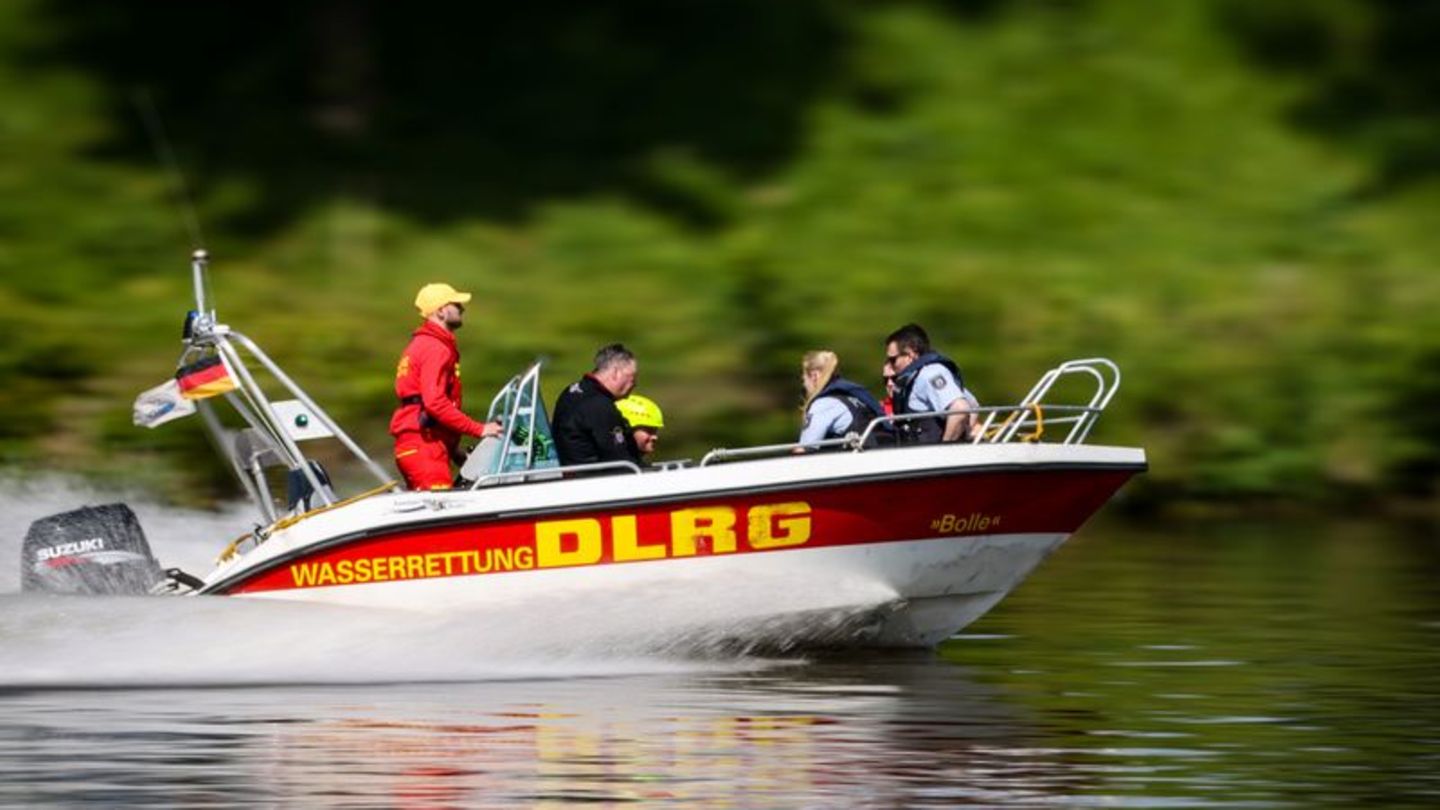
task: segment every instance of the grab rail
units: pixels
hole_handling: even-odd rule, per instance
[[[1002,444],[1017,440],[1037,442],[1046,427],[1070,426],[1059,444],[1082,444],[1118,390],[1121,378],[1118,366],[1108,359],[1096,357],[1067,361],[1046,372],[1017,404],[971,408],[964,411],[976,420],[967,444]],[[797,442],[736,449],[718,448],[711,451],[699,462],[702,467],[712,463],[793,453],[800,449],[842,447],[855,452],[866,452],[874,448],[871,442],[877,429],[919,419],[949,417],[959,412],[947,410],[882,416],[871,420],[860,434],[852,432],[841,438],[809,443]],[[1086,404],[1046,404],[1045,398],[1059,380],[1070,375],[1087,376],[1095,382],[1095,391]]]
[[[1072,427],[1062,444],[1083,443],[1099,417],[1113,398],[1121,383],[1121,372],[1114,362],[1106,358],[1095,357],[1067,361],[1044,374],[1021,401],[1020,406],[1029,406],[1042,403],[1044,397],[1059,379],[1069,374],[1083,374],[1092,377],[1096,384],[1096,390],[1088,405],[1090,412]],[[1017,423],[1001,440],[1008,440],[1020,428]],[[1052,409],[1058,406],[1045,406]]]
[[[704,467],[713,463],[753,458],[791,454],[799,450],[819,449],[829,447],[840,447],[857,452],[867,452],[884,448],[867,445],[875,430],[883,425],[916,419],[952,415],[952,411],[929,412],[879,417],[870,421],[862,433],[850,432],[841,438],[812,442],[797,442],[741,448],[715,448],[703,457],[699,466]],[[1044,407],[1047,413],[1068,413],[1068,416],[1044,416],[1044,424],[1052,426],[1067,424],[1076,425],[1099,410],[1086,406],[1050,405]],[[1015,415],[1032,413],[1032,406],[1009,405],[984,407],[971,410],[967,413],[993,415],[1005,413]],[[1014,425],[1031,423],[1027,419]],[[977,439],[966,443],[978,444]],[[1014,429],[1006,432],[1013,435]],[[986,443],[1001,443],[993,440]]]
[[[996,444],[1008,442],[1021,426],[1032,423],[1028,416],[1035,414],[1038,403],[974,408],[963,412],[972,415],[985,415],[987,419],[972,431],[972,436],[966,443],[972,444],[989,443]],[[1046,425],[1077,424],[1102,410],[1091,406],[1061,405],[1044,405],[1044,411],[1048,413],[1069,413],[1075,415],[1058,417],[1048,416],[1044,418]],[[937,418],[955,415],[957,411],[932,411],[927,412],[885,416],[871,420],[861,438],[862,448],[878,426],[925,418]],[[1004,433],[995,433],[987,440],[984,436],[999,414],[1010,414],[1009,418],[998,427]]]
[[[475,490],[488,485],[510,482],[522,482],[534,476],[543,476],[562,479],[567,473],[580,472],[588,472],[600,470],[624,470],[638,475],[644,471],[636,464],[629,461],[609,461],[596,463],[557,467],[537,468],[492,474],[483,476],[470,485],[468,489]]]
[[[704,467],[713,462],[732,460],[750,457],[761,457],[817,448],[840,446],[853,446],[859,439],[860,435],[852,432],[841,438],[804,443],[798,442],[741,448],[714,448],[702,458],[699,466]]]

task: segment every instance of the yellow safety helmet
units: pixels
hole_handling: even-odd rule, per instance
[[[473,298],[470,293],[460,292],[450,285],[443,283],[430,283],[421,288],[416,297],[415,304],[422,317],[427,317],[448,304],[453,303],[466,304]]]
[[[662,411],[654,401],[644,396],[636,394],[632,394],[616,402],[617,407],[629,425],[633,428],[663,428],[664,424]]]

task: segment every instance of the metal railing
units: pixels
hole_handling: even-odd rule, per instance
[[[794,454],[800,451],[818,450],[831,447],[842,448],[853,448],[858,446],[860,434],[852,432],[844,437],[814,442],[777,444],[740,448],[716,448],[707,453],[701,460],[699,466],[703,467],[708,466],[713,462],[731,461],[787,454]]]
[[[1085,358],[1068,361],[1046,372],[1021,401],[1018,407],[1039,409],[1045,397],[1058,381],[1068,375],[1086,375],[1095,381],[1096,390],[1074,423],[1062,444],[1083,444],[1101,414],[1108,406],[1120,386],[1121,374],[1117,365],[1107,358]],[[995,438],[995,443],[1009,441],[1023,426],[1026,420],[1022,417]],[[982,427],[988,429],[995,418],[993,414]],[[1048,410],[1057,410],[1067,406],[1044,406]]]
[[[985,420],[970,429],[969,437],[958,443],[966,444],[999,444],[1014,441],[1021,428],[1030,426],[1036,429],[1032,434],[1019,437],[1022,441],[1039,441],[1045,426],[1072,424],[1072,431],[1097,415],[1101,409],[1088,406],[1064,405],[1045,405],[1029,404],[973,408],[962,411],[937,411],[880,417],[871,421],[857,443],[865,446],[876,430],[885,426],[921,419],[947,418],[962,413]],[[993,423],[1002,415],[1007,415],[998,426]],[[1061,444],[1079,443],[1068,437]],[[1047,416],[1055,413],[1072,414],[1068,416]]]
[[[338,500],[289,433],[271,401],[246,362],[242,350],[298,401],[383,485],[394,484],[392,478],[291,378],[250,338],[217,321],[215,310],[206,310],[205,277],[209,258],[204,250],[196,250],[192,257],[192,275],[195,288],[196,309],[187,322],[186,351],[181,360],[182,366],[189,358],[212,349],[233,373],[236,389],[223,395],[246,424],[264,439],[279,460],[288,470],[300,472],[318,499],[329,506]],[[223,426],[205,401],[201,406],[207,431],[224,454],[264,518],[271,522],[278,517],[262,471],[254,468],[256,459],[240,460]]]
[[[558,479],[572,477],[574,473],[586,473],[611,470],[627,472],[639,475],[643,472],[640,466],[628,461],[610,461],[558,467],[550,467],[520,470],[498,473],[484,476],[478,479],[471,485],[470,489],[477,489],[486,486],[508,483],[520,483],[533,478],[540,478],[544,480]]]
[[[963,411],[940,411],[883,416],[870,421],[862,433],[850,432],[844,437],[817,442],[797,442],[735,449],[717,448],[706,454],[699,464],[703,467],[719,462],[776,456],[832,448],[863,452],[897,445],[879,445],[877,431],[894,429],[897,425],[913,420],[947,418],[963,412],[975,421],[964,444],[1002,444],[1016,441],[1037,442],[1042,439],[1046,427],[1069,426],[1059,444],[1082,444],[1114,396],[1120,384],[1120,372],[1116,364],[1106,358],[1086,358],[1066,362],[1046,372],[1017,405],[968,408]],[[1046,404],[1045,399],[1057,382],[1067,376],[1086,376],[1094,381],[1096,389],[1086,404]]]

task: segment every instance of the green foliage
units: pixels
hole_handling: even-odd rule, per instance
[[[1094,439],[1149,448],[1154,469],[1142,485],[1155,497],[1322,497],[1338,489],[1433,494],[1440,457],[1435,421],[1440,241],[1432,219],[1440,188],[1423,172],[1395,184],[1397,158],[1362,133],[1396,131],[1385,116],[1440,120],[1412,100],[1377,106],[1373,126],[1327,130],[1316,110],[1335,98],[1343,66],[1380,51],[1368,38],[1395,35],[1397,8],[1335,1],[1258,13],[1225,2],[1095,3],[880,4],[800,3],[784,15],[732,18],[705,6],[712,25],[587,6],[586,27],[529,18],[548,68],[536,74],[519,52],[499,51],[484,63],[405,39],[406,21],[357,23],[347,47],[370,54],[365,70],[311,42],[335,61],[320,88],[290,81],[307,52],[294,35],[219,46],[212,60],[167,62],[126,41],[175,10],[118,12],[107,4],[9,3],[0,12],[0,245],[0,458],[94,470],[155,459],[199,480],[195,441],[120,434],[131,397],[169,372],[187,296],[181,224],[116,77],[156,86],[184,159],[198,154],[197,201],[217,258],[212,282],[223,317],[258,341],[383,458],[393,362],[414,320],[408,303],[418,285],[442,278],[479,294],[461,338],[471,409],[534,356],[549,357],[548,395],[585,370],[596,346],[622,339],[642,357],[640,389],[666,407],[663,457],[699,455],[712,446],[787,440],[796,433],[800,352],[832,347],[850,376],[878,387],[879,339],[906,320],[923,322],[986,403],[1014,401],[1044,369],[1068,357],[1109,355],[1125,369],[1125,385]],[[204,4],[182,12],[243,23],[234,8]],[[206,95],[224,88],[247,98],[251,117]],[[407,70],[431,82],[418,97],[401,92]],[[769,43],[765,58],[747,62],[744,39]],[[448,91],[462,109],[433,112]],[[467,95],[480,80],[495,103]]]

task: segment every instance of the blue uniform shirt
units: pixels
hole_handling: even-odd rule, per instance
[[[915,413],[945,411],[958,399],[964,398],[972,408],[979,407],[978,402],[970,392],[960,387],[953,374],[941,363],[931,363],[920,370],[912,387],[907,406],[909,413]]]
[[[801,443],[817,442],[825,439],[828,433],[843,435],[850,427],[853,419],[849,409],[835,397],[827,396],[814,399],[807,409],[804,427],[799,439]]]

